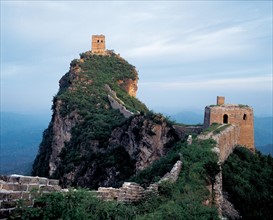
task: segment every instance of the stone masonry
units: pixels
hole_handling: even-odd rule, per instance
[[[202,140],[203,140],[211,138],[216,141],[216,147],[212,150],[218,155],[220,163],[223,163],[233,151],[236,146],[238,143],[240,131],[239,127],[235,125],[230,125],[228,126],[224,125],[220,125],[217,129],[225,128],[221,132],[214,134],[214,132],[213,131],[207,134],[201,134],[197,137]]]
[[[215,176],[215,181],[213,185],[207,186],[211,193],[211,196],[217,207],[219,215],[219,218],[222,219],[223,215],[223,208],[224,204],[229,203],[224,197],[223,195],[222,178],[222,173],[221,166],[233,151],[237,144],[238,146],[240,131],[240,127],[236,125],[232,124],[228,125],[223,124],[223,125],[218,126],[215,131],[220,129],[220,132],[214,133],[216,132],[212,131],[207,134],[200,134],[197,138],[203,140],[211,138],[216,141],[216,146],[211,150],[216,153],[218,157],[218,163],[220,168],[220,172]],[[237,211],[232,207],[232,211],[233,213],[237,213]]]
[[[153,193],[157,194],[158,192],[158,185],[164,181],[168,181],[173,183],[176,182],[179,176],[181,170],[182,164],[182,163],[179,159],[174,165],[171,171],[166,174],[156,183],[151,184],[145,189],[138,184],[133,182],[124,182],[124,183],[121,188],[103,187],[99,187],[98,192],[97,190],[98,196],[98,197],[106,201],[110,201],[131,202],[136,202],[143,199],[150,194]]]
[[[103,35],[92,35],[92,53],[99,55],[105,55],[105,36]]]
[[[12,175],[10,176],[0,176],[0,219],[5,219],[9,218],[12,214],[16,212],[16,207],[20,204],[24,206],[32,207],[34,205],[35,199],[44,194],[54,192],[62,192],[64,193],[68,191],[68,189],[62,189],[59,185],[59,180],[53,179],[49,179],[41,177],[36,177],[16,175]],[[158,183],[150,184],[150,186],[145,189],[138,184],[133,182],[124,182],[121,188],[104,187],[100,187],[97,191],[97,197],[105,201],[133,202],[136,202],[143,199],[151,193],[158,194],[158,186],[162,181],[166,181],[175,182],[178,178],[182,165],[182,161],[177,161],[173,167],[171,171],[164,175],[164,176]]]
[[[254,140],[254,133],[253,110],[250,106],[235,104],[224,104],[224,97],[218,97],[217,101],[217,105],[206,106],[205,111],[204,124],[204,128],[210,127],[209,126],[214,123],[223,124],[232,124],[238,126],[240,131],[238,138],[238,145],[244,146],[254,152],[255,151]]]
[[[48,193],[61,190],[61,187],[57,184],[59,184],[59,180],[54,179],[50,179],[39,177],[35,177],[16,175],[9,176],[0,176],[0,219],[3,219],[9,217],[15,209],[20,200],[24,206],[33,206],[35,198],[39,197],[44,193]]]

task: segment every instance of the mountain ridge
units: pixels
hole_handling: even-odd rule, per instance
[[[149,113],[148,108],[136,98],[138,74],[134,67],[118,55],[111,52],[101,55],[95,55],[89,51],[79,55],[81,59],[76,59],[71,62],[69,71],[59,81],[60,89],[54,98],[52,107],[53,113],[49,127],[45,130],[38,154],[33,165],[32,175],[59,178],[64,186],[77,186],[94,188],[119,184],[139,169],[144,168],[160,157],[166,154],[170,145],[179,138],[167,120],[159,114]],[[120,155],[127,159],[124,164],[121,160]],[[119,167],[117,161],[124,165]]]

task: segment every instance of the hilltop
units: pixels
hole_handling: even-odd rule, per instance
[[[53,101],[52,109],[53,114],[48,128],[44,131],[38,154],[33,164],[32,175],[59,179],[62,187],[80,187],[112,194],[118,191],[121,196],[124,192],[121,186],[124,181],[133,181],[133,187],[142,188],[151,193],[143,199],[133,202],[134,190],[129,190],[128,198],[132,203],[127,205],[116,201],[119,197],[115,195],[108,195],[115,201],[109,202],[105,202],[90,195],[90,191],[71,191],[67,194],[59,193],[41,197],[39,206],[29,210],[25,208],[21,209],[24,217],[32,216],[36,211],[36,217],[71,218],[80,219],[97,217],[97,219],[113,218],[130,219],[216,219],[226,216],[231,219],[240,219],[242,214],[247,219],[253,216],[270,220],[272,213],[270,209],[273,199],[268,197],[272,192],[272,187],[268,186],[272,180],[272,158],[255,153],[253,127],[253,109],[245,105],[230,105],[224,103],[224,97],[217,97],[217,105],[207,106],[205,110],[205,129],[201,126],[178,125],[161,115],[153,113],[140,101],[136,98],[138,74],[134,66],[130,64],[119,55],[105,49],[105,39],[103,35],[96,35],[92,40],[92,46],[94,50],[80,54],[80,59],[76,59],[71,62],[69,71],[59,81],[59,90]],[[182,165],[181,171],[176,182],[161,181],[178,159]],[[269,208],[259,207],[258,211],[251,210],[242,204],[246,203],[250,207],[255,207],[255,198],[261,188],[266,188],[258,199],[267,201]],[[252,187],[251,198],[241,195]],[[151,192],[149,187],[154,184],[158,186],[157,190]],[[259,173],[263,179],[262,183],[253,181],[258,178]],[[236,184],[246,183],[246,187],[236,188]],[[56,211],[52,206],[61,207],[61,211]],[[239,144],[246,145],[243,149],[237,148]],[[84,209],[78,204],[85,204]],[[263,163],[264,172],[260,172],[262,168]],[[71,204],[71,198],[76,199]],[[46,208],[44,212],[40,207]],[[251,173],[251,168],[256,171]]]
[[[53,115],[48,128],[44,131],[43,138],[38,154],[33,165],[32,175],[60,178],[63,186],[79,186],[93,188],[101,186],[116,186],[120,184],[138,170],[145,168],[155,160],[166,154],[171,143],[177,140],[177,136],[170,124],[164,117],[150,113],[145,105],[136,98],[138,74],[134,67],[118,55],[111,51],[104,55],[96,55],[90,51],[80,54],[80,59],[73,60],[70,65],[70,71],[59,80],[60,88],[53,100]]]

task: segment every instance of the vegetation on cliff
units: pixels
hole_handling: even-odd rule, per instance
[[[190,146],[182,140],[177,142],[178,136],[169,120],[160,115],[149,112],[145,105],[138,100],[132,95],[136,89],[137,73],[134,67],[120,57],[112,53],[105,56],[94,55],[89,52],[81,54],[81,59],[71,61],[70,71],[62,77],[58,94],[53,98],[53,116],[48,128],[44,132],[39,152],[33,166],[33,175],[59,178],[64,187],[82,187],[93,189],[103,186],[119,187],[124,180],[134,181],[146,187],[151,183],[156,182],[168,171],[179,158],[183,161],[182,170],[176,183],[162,182],[159,186],[159,196],[152,195],[136,204],[126,204],[114,202],[104,202],[96,198],[90,191],[84,190],[71,191],[67,193],[55,193],[41,197],[36,202],[37,207],[29,208],[21,207],[22,215],[25,219],[169,219],[218,219],[218,214],[215,207],[212,189],[215,182],[215,176],[220,172],[217,155],[212,150],[216,143],[211,140],[199,140],[195,139]],[[236,149],[234,154],[227,160],[223,167],[224,187],[229,195],[229,199],[245,219],[272,219],[273,169],[272,158],[250,153],[245,149]],[[206,130],[217,134],[227,127],[215,124]],[[114,108],[109,96],[116,101],[121,108]],[[127,117],[121,109],[126,110],[132,117]]]
[[[54,172],[54,177],[59,177],[65,173],[71,172],[75,167],[81,163],[85,163],[93,157],[92,153],[92,139],[100,154],[107,147],[107,143],[112,130],[116,127],[126,122],[126,119],[118,110],[111,108],[108,98],[109,93],[105,87],[107,85],[116,92],[117,97],[121,99],[125,107],[132,112],[147,112],[146,106],[137,99],[129,95],[127,90],[131,83],[138,79],[137,73],[134,66],[131,65],[123,59],[114,54],[107,56],[101,56],[93,55],[89,52],[81,54],[81,59],[71,61],[70,71],[62,77],[58,94],[53,98],[53,117],[50,125],[44,133],[43,141],[40,146],[40,149],[33,166],[32,175],[49,176],[49,158],[52,153],[52,141],[54,134],[52,125],[55,118],[59,116],[59,120],[69,119],[73,117],[72,114],[77,115],[76,125],[72,128],[70,141],[66,142],[61,154],[61,166]]]
[[[136,163],[138,159],[139,149],[139,142],[141,139],[150,141],[157,140],[164,149],[157,155],[165,154],[173,142],[176,142],[176,135],[173,130],[169,121],[160,115],[157,115],[148,111],[147,107],[132,95],[137,88],[136,84],[138,77],[135,67],[131,65],[126,61],[113,53],[106,56],[102,56],[94,55],[89,52],[81,54],[81,59],[71,61],[70,71],[61,78],[60,83],[60,88],[58,94],[54,97],[52,106],[53,114],[51,122],[48,128],[44,133],[43,139],[37,156],[33,166],[32,175],[59,178],[64,186],[78,186],[92,188],[97,188],[100,186],[117,186],[132,175],[136,170]],[[113,97],[127,110],[135,114],[129,118],[124,115],[119,109],[114,109],[108,96]],[[120,129],[121,140],[116,140],[116,142],[109,147],[109,140],[113,131],[118,128]],[[157,134],[153,130],[157,124],[167,127],[164,131],[158,133],[159,137],[155,138]],[[143,147],[157,146],[158,145],[144,142]],[[161,142],[160,138],[163,138],[166,143]],[[130,127],[133,131],[126,131]],[[130,153],[133,148],[134,154]],[[137,123],[132,125],[129,123]],[[146,135],[146,139],[142,137]]]
[[[223,166],[223,185],[224,191],[228,192],[228,198],[234,205],[244,219],[262,219],[266,220],[273,219],[273,158],[270,156],[265,156],[258,152],[254,154],[247,149],[242,147],[235,149],[233,153],[229,157]]]
[[[127,204],[115,202],[105,202],[94,197],[92,192],[84,190],[72,190],[68,193],[53,193],[42,197],[37,200],[37,206],[33,208],[21,208],[23,219],[99,219],[139,219],[137,220],[152,219],[218,219],[218,214],[216,209],[213,204],[204,205],[205,201],[212,201],[212,196],[206,186],[213,184],[215,174],[219,172],[219,168],[217,164],[217,156],[210,150],[215,146],[215,142],[211,140],[200,141],[196,140],[191,146],[184,142],[178,142],[166,156],[157,161],[150,167],[138,173],[133,179],[144,186],[151,182],[157,181],[166,171],[168,172],[178,158],[183,160],[182,170],[176,183],[163,182],[159,186],[159,196],[152,195],[145,200],[135,204]]]

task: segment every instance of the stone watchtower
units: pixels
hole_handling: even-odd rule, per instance
[[[252,151],[255,152],[254,139],[254,126],[253,117],[254,117],[252,108],[246,105],[230,104],[225,104],[225,97],[217,96],[217,105],[211,105],[205,107],[204,128],[209,127],[212,123],[225,124],[233,124],[238,126],[240,131],[239,137],[238,144],[246,147]]]
[[[104,55],[105,53],[105,36],[103,35],[92,35],[92,50],[91,48],[92,53],[99,55]]]

